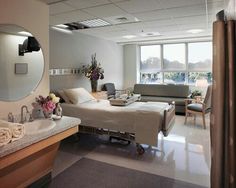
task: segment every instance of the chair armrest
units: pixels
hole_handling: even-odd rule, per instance
[[[185,104],[186,105],[190,103],[195,102],[197,100],[190,98],[186,98],[185,100],[184,98]]]

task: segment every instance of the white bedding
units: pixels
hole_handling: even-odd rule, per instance
[[[163,122],[164,110],[169,107],[168,103],[154,102],[135,102],[127,106],[111,106],[108,100],[93,100],[77,105],[64,103],[61,105],[63,109],[63,115],[81,118],[81,125],[119,131],[133,133],[135,134],[135,142],[142,144],[146,144],[154,146],[157,146],[157,137],[159,132],[162,128]]]

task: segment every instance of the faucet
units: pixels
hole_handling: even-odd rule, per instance
[[[27,120],[24,119],[24,113],[23,115],[24,109],[26,109],[26,113],[29,113],[28,109],[26,105],[23,105],[21,108],[21,118],[20,123],[24,124],[23,123]]]
[[[12,112],[9,112],[8,117],[8,122],[14,122],[15,120],[14,116]]]

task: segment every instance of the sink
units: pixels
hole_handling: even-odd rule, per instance
[[[31,122],[24,123],[25,129],[25,134],[28,135],[32,135],[42,133],[54,128],[56,124],[54,121],[47,119],[38,119]]]

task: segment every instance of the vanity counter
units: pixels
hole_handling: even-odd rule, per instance
[[[62,132],[66,130],[71,128],[76,127],[81,123],[81,120],[80,119],[71,117],[64,116],[59,120],[55,120],[56,126],[50,130],[43,133],[32,135],[26,135],[22,138],[16,141],[10,143],[1,147],[0,148],[0,158],[15,152],[24,148],[40,141],[48,138],[52,136]]]
[[[54,161],[60,144],[60,141],[78,132],[78,126],[81,122],[81,119],[63,116],[60,120],[55,121],[56,125],[51,129],[45,132],[40,133],[31,135],[26,135],[22,138],[17,141],[8,144],[4,146],[0,147],[0,183],[1,187],[8,188],[18,188],[27,187],[35,184],[39,187],[46,185],[44,184],[50,182]]]

